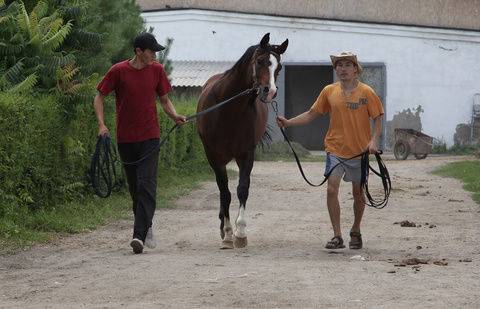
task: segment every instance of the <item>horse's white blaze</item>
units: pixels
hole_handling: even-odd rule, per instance
[[[239,208],[239,212],[235,223],[236,225],[235,236],[238,238],[243,238],[247,237],[246,230],[246,225],[245,210],[245,206],[240,206]]]
[[[269,91],[267,97],[267,101],[272,101],[273,97],[277,91],[277,88],[275,84],[275,79],[274,74],[278,65],[278,61],[277,61],[276,57],[270,54],[270,58],[269,59],[271,63],[269,67]]]

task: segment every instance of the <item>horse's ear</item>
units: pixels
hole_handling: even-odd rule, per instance
[[[288,46],[289,41],[288,40],[287,38],[284,42],[275,49],[275,52],[280,55],[281,54],[283,54],[286,50]]]
[[[270,34],[271,33],[266,33],[263,37],[260,42],[260,46],[263,48],[266,48],[268,45],[270,37],[269,38]]]

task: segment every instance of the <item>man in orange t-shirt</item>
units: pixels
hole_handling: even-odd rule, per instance
[[[327,183],[327,205],[334,233],[334,237],[325,245],[326,249],[339,249],[344,247],[340,224],[340,209],[338,195],[340,182],[342,177],[345,181],[352,182],[352,192],[354,199],[354,222],[350,232],[351,240],[349,244],[350,249],[361,249],[363,245],[360,227],[365,207],[364,195],[361,186],[361,169],[360,158],[344,161],[347,159],[367,151],[374,153],[378,151],[377,140],[381,133],[383,108],[379,98],[371,87],[359,81],[358,77],[362,69],[355,54],[344,52],[339,55],[330,55],[334,69],[339,81],[325,87],[309,110],[289,120],[279,115],[277,122],[280,127],[304,125],[312,121],[321,114],[330,113],[330,124],[325,140],[325,150],[327,154],[325,175],[338,163],[343,162],[332,170]],[[374,120],[374,127],[373,134],[370,125],[370,119]]]

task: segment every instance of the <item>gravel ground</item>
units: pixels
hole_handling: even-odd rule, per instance
[[[177,208],[158,210],[155,217],[155,232],[159,246],[140,255],[133,255],[128,245],[131,232],[132,220],[119,221],[92,232],[59,239],[15,254],[0,257],[0,308],[316,308],[480,308],[480,230],[479,226],[480,208],[462,188],[462,182],[429,174],[434,167],[466,157],[429,157],[425,160],[385,161],[392,177],[393,188],[388,206],[381,210],[366,208],[362,229],[364,248],[360,250],[345,249],[334,251],[324,249],[325,242],[333,236],[325,203],[326,187],[314,188],[305,185],[294,162],[255,162],[247,210],[248,246],[242,249],[220,250],[219,222],[218,217],[219,200],[216,184],[206,183],[177,201]],[[342,207],[342,229],[345,241],[349,241],[348,232],[353,220],[352,201],[349,184],[342,182],[340,202]],[[323,162],[304,163],[308,176],[317,181],[322,180]],[[232,195],[231,218],[236,218],[238,206],[235,191],[237,180],[232,178],[230,185]]]

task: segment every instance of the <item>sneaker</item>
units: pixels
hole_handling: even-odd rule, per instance
[[[145,241],[145,244],[148,248],[153,249],[155,248],[157,244],[155,239],[154,236],[152,227],[151,226],[148,230]]]
[[[132,246],[133,251],[135,254],[139,254],[143,252],[143,242],[140,240],[134,237],[130,243],[131,248]]]

